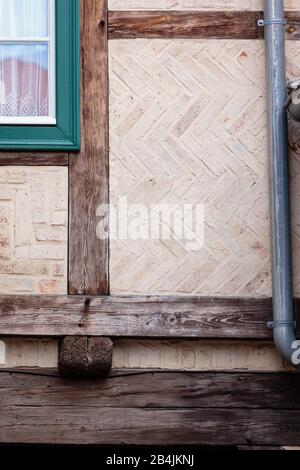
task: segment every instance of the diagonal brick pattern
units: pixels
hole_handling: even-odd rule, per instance
[[[182,10],[253,10],[263,10],[263,0],[108,0],[108,5],[111,10],[152,10],[159,9]],[[285,0],[285,8],[288,10],[300,10],[300,0]]]
[[[0,167],[0,294],[58,294],[67,292],[67,272],[66,268],[67,258],[67,169],[61,168],[15,167]]]
[[[201,203],[205,205],[205,244],[202,250],[190,252],[180,240],[149,241],[135,240],[111,242],[111,288],[113,293],[251,296],[271,295],[268,174],[265,95],[264,46],[262,41],[140,40],[110,41],[110,97],[111,201],[117,206],[120,197],[127,196],[129,204],[141,203],[147,206],[156,203]],[[300,176],[300,153],[295,131],[291,136],[291,145],[295,151],[292,155],[294,234],[295,260],[299,252]],[[290,78],[299,76],[300,45],[288,42],[288,66]],[[300,294],[300,271],[295,266],[295,291]]]

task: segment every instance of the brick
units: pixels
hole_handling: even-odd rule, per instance
[[[183,240],[111,240],[110,261],[110,282],[112,294],[229,296],[258,297],[271,295],[271,270],[268,166],[266,120],[264,47],[263,41],[181,40],[159,40],[139,39],[132,48],[132,40],[117,40],[109,43],[110,75],[110,200],[117,206],[120,198],[127,197],[129,204],[140,203],[150,209],[152,204],[205,204],[205,231],[204,249],[193,252],[188,251]],[[149,2],[148,8],[221,8],[247,8],[258,2],[238,1],[212,1],[175,0],[162,2]],[[300,243],[296,234],[300,222],[299,189],[300,182],[299,159],[291,157],[294,260],[299,258]],[[300,61],[300,46],[298,42],[287,41],[287,70],[290,77],[298,76],[297,56]],[[145,2],[110,2],[110,6],[121,8],[145,8]],[[294,295],[300,294],[300,269],[295,261],[294,276]],[[290,133],[292,146],[298,148],[298,130]],[[296,6],[296,2],[288,2],[287,7]]]
[[[42,174],[33,174],[31,180],[32,202],[32,219],[33,223],[47,223],[47,210],[46,206],[45,183],[44,179],[46,177]]]
[[[23,246],[19,247],[16,247],[14,250],[14,255],[17,260],[22,259],[28,259],[30,256],[30,247],[28,246]]]
[[[50,245],[34,245],[30,247],[30,257],[31,259],[42,260],[63,260],[66,256],[66,247],[64,246]]]
[[[11,212],[8,204],[0,205],[0,259],[4,260],[9,259],[10,255],[11,233],[11,227],[12,223],[11,218]]]
[[[66,265],[67,255],[67,203],[68,193],[67,189],[68,173],[66,168],[60,168],[20,167],[16,168],[6,167],[0,167],[0,246],[0,263],[1,293],[32,293],[39,294],[41,289],[53,293],[67,293]],[[43,280],[49,284],[39,284]]]
[[[66,241],[67,235],[65,228],[66,227],[36,226],[35,231],[36,240],[39,241],[46,241],[61,242]]]
[[[200,341],[174,341],[120,340],[115,342],[113,361],[113,367],[118,368],[140,368],[174,370],[203,371],[213,370],[218,371],[243,370],[260,372],[284,371],[293,370],[284,364],[274,345],[270,343],[257,343],[249,342],[243,343]]]
[[[15,194],[15,190],[11,188],[9,188],[7,184],[2,184],[4,185],[0,185],[0,201],[12,201],[14,198]]]
[[[65,270],[65,265],[62,263],[54,263],[52,266],[52,275],[56,277],[59,277],[64,276],[66,269]]]
[[[57,367],[58,353],[57,342],[49,340],[13,339],[5,339],[6,351],[6,361],[5,366],[13,368],[18,367],[27,367],[31,368],[36,367],[55,368]]]
[[[0,295],[5,295],[9,294],[13,295],[24,294],[34,294],[34,283],[32,277],[12,276],[0,275]]]
[[[66,211],[54,211],[50,214],[49,219],[49,221],[50,225],[57,226],[61,226],[66,227],[68,222],[68,219]]]
[[[55,294],[63,294],[65,290],[65,283],[62,281],[55,279],[44,279],[46,280],[41,280],[38,285],[38,289],[40,294],[48,295]]]
[[[45,262],[33,261],[32,260],[28,261],[19,261],[16,260],[12,261],[0,261],[0,274],[15,275],[43,276],[48,275],[50,270],[49,268],[49,264]]]
[[[33,240],[32,225],[32,203],[31,196],[29,188],[25,188],[24,190],[16,190],[15,207],[15,246],[23,246],[32,244]]]
[[[5,167],[1,167],[0,176],[0,184],[17,185],[24,184],[26,181],[26,170],[19,168]]]

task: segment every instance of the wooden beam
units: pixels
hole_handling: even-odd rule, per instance
[[[96,212],[99,205],[108,203],[109,192],[108,161],[108,69],[107,46],[107,0],[81,0],[81,68],[82,72],[81,87],[81,110],[82,138],[81,153],[70,155],[69,178],[69,294],[104,295],[108,293],[108,241],[98,239],[96,233],[97,221]]]
[[[183,38],[193,39],[200,38],[207,39],[211,38],[220,39],[262,39],[264,35],[264,28],[258,26],[257,21],[263,18],[263,13],[258,11],[201,11],[111,11],[109,14],[109,39],[157,38]],[[286,12],[287,22],[287,39],[292,39],[296,40],[300,39],[300,12]]]
[[[0,398],[1,404],[0,443],[70,444],[137,445],[166,445],[261,446],[298,445],[300,432],[300,384],[297,374],[225,374],[145,371],[117,371],[106,379],[67,379],[53,375],[12,373],[1,371],[0,376]]]
[[[69,336],[102,336],[128,338],[132,337],[149,338],[186,338],[219,339],[260,339],[267,340],[272,338],[272,331],[267,328],[267,321],[272,319],[272,304],[271,299],[230,299],[190,297],[112,297],[108,296],[98,297],[64,296],[1,296],[0,301],[0,336],[56,337]],[[297,306],[297,318],[300,319],[299,300]],[[300,324],[298,320],[298,333],[300,333]]]
[[[43,152],[29,153],[5,153],[1,152],[0,155],[0,166],[68,166],[69,162],[69,157],[67,153],[47,153]]]
[[[78,337],[66,337],[61,340],[59,346],[59,353],[58,364],[60,373],[65,376],[93,376],[104,377],[108,375],[112,366],[113,343],[109,338],[93,337],[87,337],[82,336]]]

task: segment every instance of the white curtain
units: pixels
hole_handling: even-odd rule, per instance
[[[27,117],[48,116],[48,44],[46,40],[48,36],[48,0],[0,0],[0,117]],[[26,42],[24,39],[31,40]]]

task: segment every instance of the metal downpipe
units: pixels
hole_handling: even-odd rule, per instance
[[[268,133],[270,168],[271,210],[272,244],[273,309],[273,321],[272,326],[274,333],[274,340],[277,348],[285,360],[296,367],[300,367],[297,363],[296,358],[300,343],[296,342],[294,318],[294,312],[292,272],[291,226],[290,205],[289,172],[288,153],[289,155],[288,140],[287,113],[285,107],[287,92],[285,58],[285,31],[284,0],[264,0],[264,19],[267,79]]]

